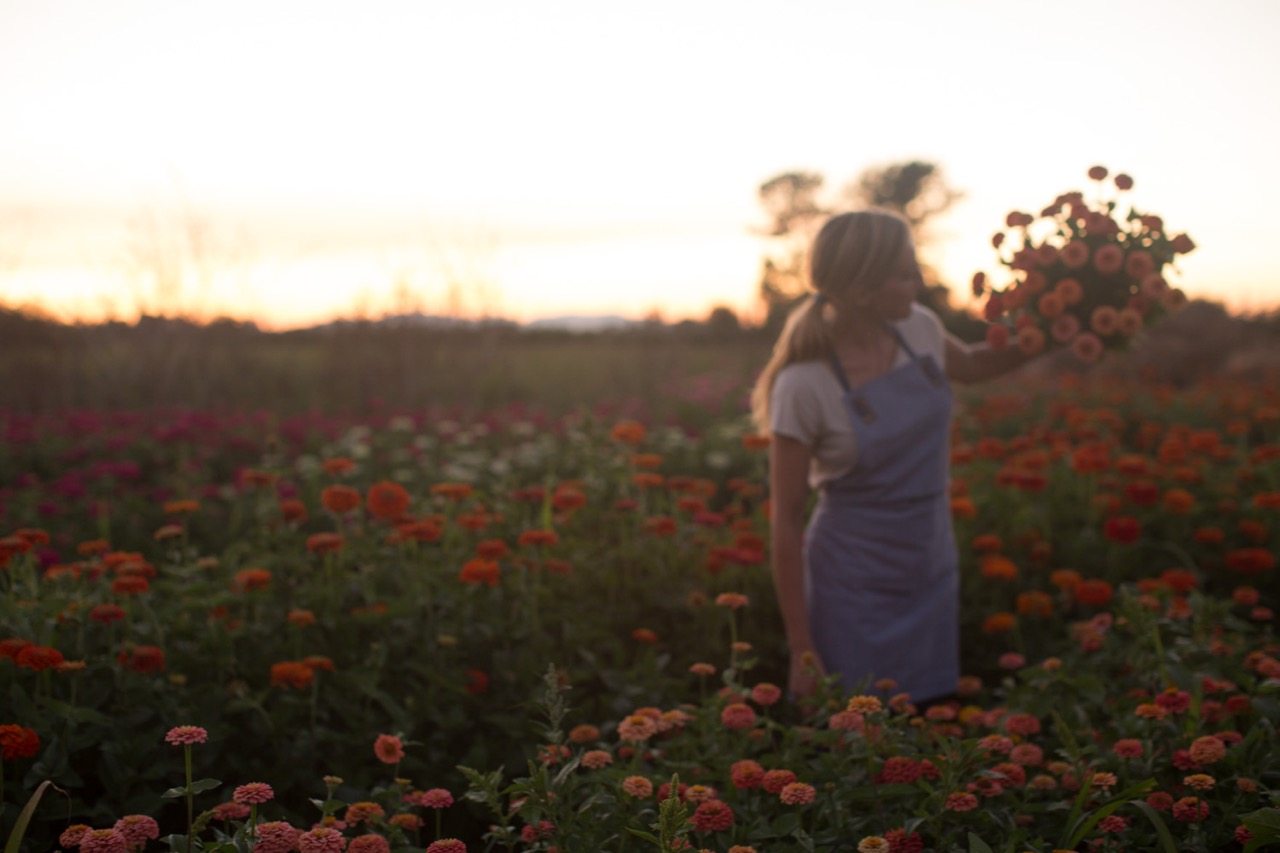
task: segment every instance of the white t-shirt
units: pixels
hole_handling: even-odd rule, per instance
[[[842,401],[843,390],[829,362],[824,359],[790,364],[778,373],[771,393],[770,408],[771,433],[795,438],[810,447],[812,455],[809,477],[810,486],[816,488],[847,473],[856,463],[857,449],[850,417]],[[905,341],[918,356],[932,355],[939,367],[945,371],[945,332],[940,320],[930,309],[916,303],[909,317],[894,324]],[[897,368],[909,361],[911,356],[899,345],[893,369]]]

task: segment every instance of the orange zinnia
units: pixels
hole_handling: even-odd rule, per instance
[[[304,689],[310,685],[314,679],[314,670],[305,663],[300,661],[283,661],[270,665],[270,685],[275,686],[284,686],[299,689]]]
[[[1030,590],[1018,594],[1016,601],[1016,609],[1019,614],[1046,617],[1051,616],[1053,612],[1053,600],[1047,593],[1037,590]]]
[[[406,489],[398,483],[384,480],[374,484],[369,488],[366,504],[368,510],[374,517],[385,520],[395,520],[404,515],[410,505],[410,497]]]
[[[518,537],[517,544],[521,547],[551,546],[557,544],[559,540],[558,535],[552,530],[541,530],[535,529],[521,532]]]
[[[433,485],[430,490],[433,496],[438,496],[457,501],[462,500],[470,496],[473,492],[473,488],[470,484],[454,482],[446,482]]]
[[[352,511],[359,507],[361,500],[359,490],[346,485],[336,484],[325,487],[321,493],[321,502],[325,509],[337,515],[342,515]]]
[[[985,554],[981,561],[980,569],[984,578],[999,580],[1015,580],[1018,574],[1018,568],[1014,562],[1001,554]]]
[[[342,536],[336,533],[328,532],[322,532],[308,536],[306,543],[307,550],[313,553],[322,554],[337,552],[343,547],[344,541]]]
[[[1112,585],[1107,581],[1100,579],[1085,579],[1075,586],[1073,593],[1077,601],[1088,606],[1104,606],[1111,601],[1113,593]]]
[[[630,420],[624,420],[615,424],[610,433],[612,439],[623,444],[636,445],[644,441],[647,431],[644,425],[636,421]]]
[[[498,585],[500,578],[500,570],[499,565],[496,561],[477,558],[465,563],[458,576],[459,581],[468,585],[478,585],[483,584],[492,588]]]
[[[1006,612],[998,612],[987,616],[982,625],[982,631],[986,634],[990,634],[1005,633],[1013,629],[1016,624],[1016,618],[1013,614]]]

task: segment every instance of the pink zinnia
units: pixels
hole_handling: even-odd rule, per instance
[[[977,808],[979,802],[976,796],[970,793],[964,792],[954,792],[948,795],[944,807],[948,810],[958,812],[967,812]]]
[[[730,806],[722,801],[713,800],[699,804],[692,817],[692,822],[696,831],[703,833],[725,831],[731,828],[734,822],[734,813]]]
[[[426,853],[467,853],[466,845],[460,840],[453,838],[446,838],[435,841],[426,848]]]
[[[751,697],[754,702],[762,707],[768,707],[773,705],[781,699],[782,693],[781,689],[772,683],[762,682],[753,687],[751,693]]]
[[[345,845],[345,840],[341,832],[329,827],[318,827],[298,835],[297,842],[299,853],[343,853]]]
[[[345,853],[390,853],[390,845],[385,837],[375,834],[366,834],[352,839]]]
[[[761,787],[770,794],[779,794],[783,788],[797,780],[796,774],[792,771],[788,769],[775,769],[765,773],[761,781]]]
[[[256,828],[256,836],[257,840],[252,849],[254,853],[289,853],[296,848],[300,831],[287,822],[281,821],[272,821],[258,824]]]
[[[1122,758],[1137,758],[1142,756],[1144,749],[1140,740],[1129,738],[1117,740],[1113,745],[1112,749],[1115,755]]]
[[[249,806],[232,801],[221,803],[213,808],[213,819],[223,821],[242,820],[250,815],[251,811]]]
[[[450,807],[454,804],[454,799],[452,795],[448,790],[441,788],[433,788],[422,793],[419,802],[423,807],[435,809],[442,809]]]
[[[811,785],[799,782],[794,782],[785,786],[779,793],[779,798],[782,803],[789,805],[807,805],[814,801],[816,794],[815,788]]]
[[[730,769],[731,782],[737,789],[752,789],[760,786],[765,774],[763,767],[756,760],[744,759],[734,763]]]
[[[79,846],[81,853],[128,853],[128,843],[125,835],[115,828],[106,829],[92,829],[81,836]]]
[[[1043,762],[1043,752],[1041,748],[1034,744],[1023,743],[1016,746],[1011,751],[1009,755],[1012,761],[1022,766],[1037,766]]]
[[[259,782],[253,782],[238,786],[234,789],[232,798],[234,802],[246,805],[253,805],[260,804],[270,801],[274,796],[274,792],[270,784]]]
[[[181,725],[170,729],[165,736],[165,741],[172,745],[183,745],[202,744],[207,742],[208,736],[207,730],[199,726],[187,725]]]
[[[1205,765],[1215,763],[1225,757],[1226,749],[1221,740],[1213,736],[1202,736],[1193,741],[1188,751],[1191,758],[1198,764]]]
[[[398,764],[405,755],[401,739],[393,735],[381,734],[375,739],[374,751],[377,758],[385,764]]]
[[[91,827],[85,824],[73,824],[63,831],[59,837],[59,844],[63,847],[77,847],[84,835],[91,831]]]
[[[122,816],[113,827],[125,836],[128,846],[132,849],[142,849],[148,840],[159,838],[159,828],[157,822],[148,815],[134,815]]]
[[[752,708],[744,703],[737,702],[728,705],[721,711],[721,722],[724,727],[731,730],[740,730],[750,728],[756,724],[756,713]]]

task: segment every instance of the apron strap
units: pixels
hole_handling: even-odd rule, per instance
[[[828,354],[828,361],[844,392],[851,392],[852,389],[845,370],[833,351]],[[893,334],[898,344],[909,356],[913,362],[919,361],[919,357],[906,341],[898,328],[893,323],[885,323],[884,327]]]

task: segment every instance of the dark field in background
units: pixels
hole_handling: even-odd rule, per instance
[[[226,322],[198,325],[179,320],[147,318],[135,325],[66,326],[10,312],[0,312],[0,408],[22,412],[50,412],[73,408],[134,409],[160,405],[219,410],[266,409],[283,414],[311,411],[338,413],[433,408],[478,412],[509,405],[526,405],[553,412],[597,406],[658,419],[697,420],[746,411],[746,392],[772,347],[771,333],[690,323],[591,333],[526,331],[507,325],[435,329],[387,323],[357,323],[285,333],[265,333],[250,325]],[[1090,369],[1182,385],[1219,374],[1257,380],[1280,375],[1280,314],[1234,318],[1217,305],[1196,302],[1150,332],[1139,349]],[[1040,359],[1025,372],[1079,371],[1085,369],[1062,355]]]

